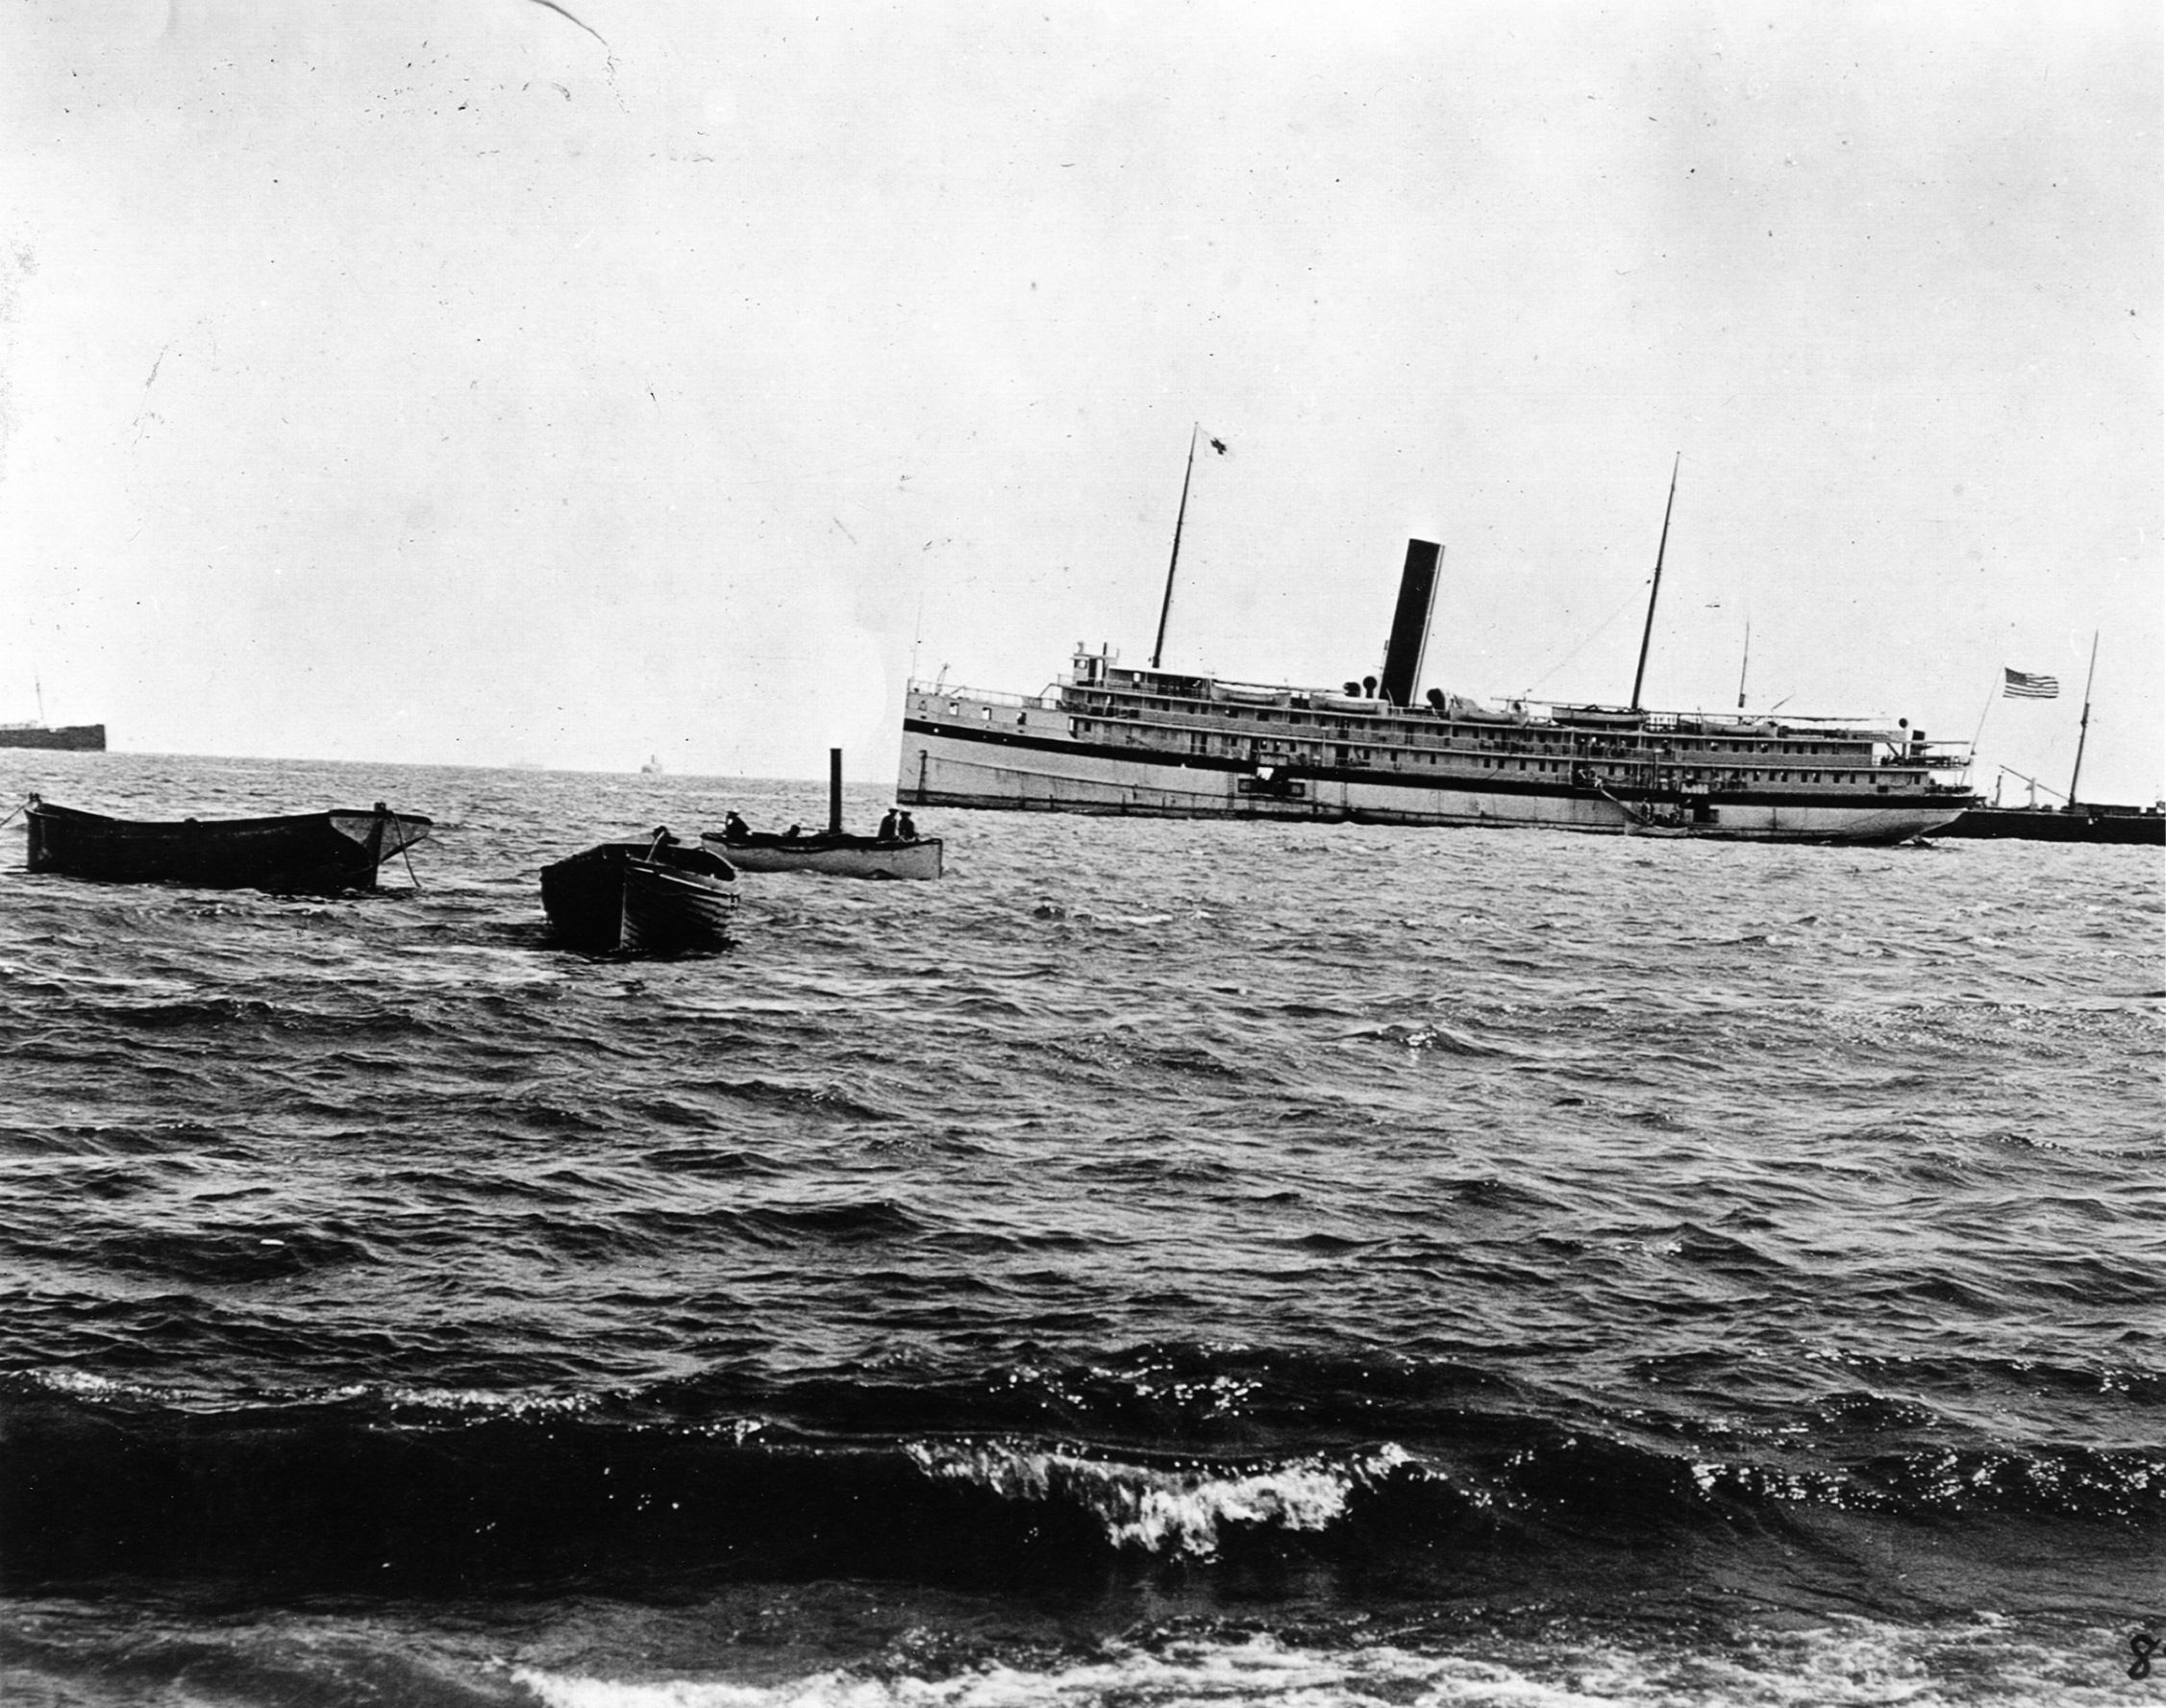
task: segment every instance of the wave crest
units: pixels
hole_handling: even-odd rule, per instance
[[[1356,1491],[1375,1484],[1409,1461],[1404,1450],[1391,1444],[1349,1459],[1316,1453],[1248,1470],[1207,1466],[1158,1467],[1093,1458],[1072,1448],[988,1441],[984,1443],[913,1443],[906,1449],[912,1462],[930,1477],[969,1483],[1009,1500],[1068,1503],[1094,1516],[1114,1547],[1203,1560],[1217,1556],[1223,1527],[1232,1524],[1301,1531],[1321,1531],[1343,1517]]]

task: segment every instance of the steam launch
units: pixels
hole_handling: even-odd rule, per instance
[[[912,681],[906,692],[899,799],[914,804],[1193,818],[1282,818],[1432,826],[1543,827],[1593,832],[1817,843],[1901,843],[1949,824],[1976,802],[1967,789],[1968,748],[1928,742],[1925,731],[1853,718],[1715,715],[1647,710],[1639,703],[1669,522],[1667,509],[1631,703],[1623,706],[1514,700],[1487,706],[1432,686],[1418,693],[1442,550],[1435,542],[1409,539],[1382,674],[1332,689],[1270,686],[1160,670],[1164,620],[1148,668],[1123,668],[1112,649],[1075,649],[1069,672],[1034,697]]]

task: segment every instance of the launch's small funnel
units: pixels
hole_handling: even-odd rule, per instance
[[[1382,696],[1397,705],[1407,705],[1413,700],[1425,655],[1437,569],[1441,549],[1438,544],[1418,539],[1409,540],[1382,681]]]

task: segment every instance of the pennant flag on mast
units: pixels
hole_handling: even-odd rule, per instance
[[[2004,667],[2004,698],[2048,699],[2056,698],[2059,692],[2057,678],[2051,675],[2033,674]]]
[[[1224,439],[1214,436],[1207,439],[1206,441],[1212,450],[1220,456],[1229,455],[1229,448]]]

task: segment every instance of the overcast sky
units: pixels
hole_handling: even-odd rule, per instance
[[[0,66],[0,719],[103,720],[125,750],[634,769],[817,777],[837,743],[859,780],[891,775],[906,675],[1034,693],[1083,638],[1148,657],[1192,423],[1229,444],[1197,465],[1165,662],[1269,681],[1334,681],[1377,669],[1408,535],[1446,546],[1425,686],[1554,698],[1627,698],[1673,459],[1682,462],[1645,699],[1665,707],[1752,707],[1888,714],[1981,746],[1980,787],[2004,764],[2066,786],[2092,633],[2102,632],[2084,795],[2149,802],[2166,786],[2161,557],[2161,57],[2156,0],[2114,5],[769,4],[755,0],[17,1]],[[2059,675],[2057,702],[1997,700],[2003,665]]]

